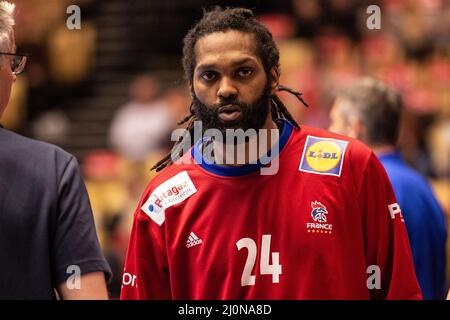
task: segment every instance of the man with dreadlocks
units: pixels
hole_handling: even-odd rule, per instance
[[[204,13],[203,18],[189,31],[184,41],[183,64],[192,95],[191,114],[180,122],[188,122],[187,132],[175,146],[173,152],[156,164],[155,169],[162,172],[148,184],[136,211],[123,276],[122,299],[421,299],[421,293],[417,283],[404,222],[386,173],[371,150],[360,142],[322,130],[298,125],[275,93],[280,90],[290,91],[301,100],[301,94],[279,85],[279,53],[270,33],[247,9],[216,9]],[[228,134],[230,130],[256,130],[241,143],[220,140],[217,132]],[[256,139],[258,143],[257,159],[251,154],[249,144]],[[203,137],[192,140],[197,124],[201,122]],[[274,162],[278,162],[277,169],[268,174],[261,172]],[[243,144],[243,163],[237,160],[242,154],[233,153]],[[270,164],[261,160],[265,155],[271,159]],[[260,133],[275,132],[279,134],[256,134],[257,129]],[[182,147],[187,140],[190,150]],[[206,134],[215,128],[215,134]]]

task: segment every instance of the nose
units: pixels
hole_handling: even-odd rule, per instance
[[[236,96],[238,92],[237,88],[236,87],[230,79],[226,77],[223,77],[221,80],[219,90],[218,88],[217,96],[220,98],[228,98],[232,96]]]

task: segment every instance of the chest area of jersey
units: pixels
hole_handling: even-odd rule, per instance
[[[274,177],[251,181],[219,181],[205,185],[199,184],[195,193],[172,210],[166,214],[169,232],[173,230],[188,232],[195,231],[204,235],[227,233],[257,234],[271,230],[275,231],[293,233],[297,235],[309,233],[330,234],[357,219],[357,199],[351,188],[340,185],[334,180],[330,180],[306,174],[299,173],[280,178]]]
[[[172,266],[183,266],[175,273],[184,277],[188,275],[198,282],[224,284],[229,280],[239,287],[270,286],[274,284],[286,285],[290,281],[298,281],[302,270],[308,273],[335,269],[336,261],[342,261],[356,250],[355,243],[362,243],[353,230],[361,230],[354,225],[362,223],[357,219],[356,208],[356,201],[352,201],[345,190],[338,191],[334,182],[311,185],[308,180],[302,180],[300,174],[296,177],[287,177],[273,185],[255,183],[246,185],[226,183],[222,185],[217,183],[207,187],[212,190],[198,190],[189,199],[166,214],[166,237]]]

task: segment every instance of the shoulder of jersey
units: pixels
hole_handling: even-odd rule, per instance
[[[192,166],[190,165],[175,163],[164,169],[159,173],[150,181],[145,190],[139,204],[140,210],[144,213],[157,224],[160,225],[165,221],[165,210],[184,201],[197,192],[197,190],[188,172],[192,172]]]
[[[302,125],[299,133],[297,137],[298,145],[301,149],[302,155],[299,171],[328,175],[340,176],[343,167],[348,163],[353,168],[355,163],[361,166],[370,158],[372,151],[368,146],[357,140],[352,138],[330,132],[326,130]]]
[[[362,153],[364,155],[369,155],[372,151],[369,147],[359,140],[331,132],[327,130],[319,128],[301,125],[300,138],[307,136],[312,136],[327,139],[333,139],[348,142],[348,148],[354,152]]]
[[[182,165],[172,164],[171,165],[165,168],[161,171],[157,173],[156,174],[148,183],[143,194],[143,198],[147,197],[149,194],[159,186],[170,180],[177,175],[182,172],[190,171],[191,170],[186,170],[186,166]]]

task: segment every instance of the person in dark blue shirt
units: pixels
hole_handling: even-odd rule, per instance
[[[97,236],[92,212],[87,192],[79,170],[79,166],[74,156],[53,145],[26,138],[0,126],[0,299],[22,299],[43,300],[59,298],[64,299],[108,299],[106,281],[111,275],[111,270],[101,251]],[[14,5],[5,1],[0,1],[0,120],[6,108],[10,97],[12,86],[18,74],[22,72],[26,63],[26,56],[16,52],[14,36]]]
[[[400,118],[403,106],[401,97],[397,92],[382,82],[370,78],[366,78],[358,83],[344,89],[338,94],[330,113],[330,126],[329,130],[361,140],[370,146],[378,156],[388,175],[392,185],[403,216],[405,220],[415,265],[415,269],[424,299],[444,299],[447,291],[447,286],[445,277],[446,255],[447,225],[443,210],[436,199],[430,186],[425,178],[406,163],[396,147]]]

